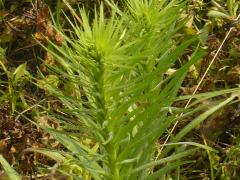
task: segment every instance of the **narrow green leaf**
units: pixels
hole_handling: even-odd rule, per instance
[[[16,68],[16,69],[13,74],[13,79],[14,83],[17,83],[19,79],[28,74],[28,70],[27,72],[26,67],[27,64],[25,63],[20,65]]]
[[[0,156],[0,162],[7,175],[10,179],[11,180],[21,180],[21,177],[10,165],[4,158],[1,154]]]
[[[25,151],[27,152],[28,151],[40,153],[47,156],[52,159],[59,163],[65,162],[66,160],[66,158],[58,152],[46,149],[40,148],[27,148]]]
[[[217,105],[213,107],[207,111],[203,113],[197,117],[186,126],[174,137],[172,142],[176,142],[183,138],[185,135],[197,126],[202,122],[208,118],[206,117],[208,117],[215,112],[221,108],[226,105],[233,100],[236,96],[232,95],[232,96],[228,98],[222,102]]]
[[[165,146],[180,145],[189,145],[198,147],[206,150],[216,152],[217,154],[218,151],[206,145],[201,144],[193,142],[179,142],[175,143],[171,143],[165,144]]]
[[[164,177],[165,176],[173,170],[177,169],[179,166],[188,164],[196,162],[197,161],[182,161],[184,162],[176,163],[170,163],[164,167],[159,170],[156,171],[151,174],[147,175],[144,179],[145,180],[160,180],[158,179],[162,177],[163,179]]]
[[[229,15],[226,14],[219,11],[214,10],[210,10],[208,13],[208,16],[211,17],[220,18],[229,19],[230,18]]]
[[[131,173],[132,174],[137,173],[148,168],[151,168],[157,165],[158,165],[169,162],[177,160],[190,155],[194,153],[197,149],[189,149],[191,150],[187,150],[183,152],[175,154],[165,158],[163,158],[159,160],[148,163],[132,170]]]

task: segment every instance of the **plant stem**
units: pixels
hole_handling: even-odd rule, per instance
[[[113,144],[110,143],[109,146],[109,162],[110,174],[111,180],[120,180],[119,171],[119,165],[117,163],[117,154],[116,149]]]

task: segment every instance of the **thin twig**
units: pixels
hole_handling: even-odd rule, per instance
[[[214,62],[223,46],[233,29],[235,27],[231,27],[228,31],[223,40],[214,56],[211,61],[202,77],[194,90],[192,94],[193,95],[195,95],[199,88],[206,76],[210,68]],[[179,122],[179,120],[177,120],[173,126],[164,142],[160,149],[159,154],[161,153],[164,147],[168,141],[170,137],[175,129]],[[184,108],[184,109],[188,109],[187,108],[192,100],[192,98],[190,98],[186,104]],[[237,20],[239,20],[240,16],[240,13],[236,19]],[[184,114],[182,113],[181,112],[180,117]]]

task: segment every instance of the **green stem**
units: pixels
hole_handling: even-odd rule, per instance
[[[115,147],[111,144],[109,144],[109,162],[110,174],[111,180],[120,180],[119,166],[117,162],[117,155],[116,148],[113,148]]]

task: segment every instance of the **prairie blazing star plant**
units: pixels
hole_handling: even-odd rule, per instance
[[[111,10],[105,16],[103,4],[95,13],[95,17],[90,21],[87,12],[83,9],[78,10],[80,22],[71,20],[66,16],[67,21],[71,26],[71,31],[66,32],[55,22],[56,31],[64,38],[64,42],[60,47],[49,40],[49,46],[44,48],[54,57],[55,64],[49,67],[50,75],[43,77],[39,86],[47,91],[51,96],[55,96],[63,104],[53,112],[47,111],[48,117],[61,123],[61,128],[55,129],[45,126],[40,126],[65,147],[65,151],[56,151],[44,149],[29,149],[47,155],[58,162],[58,171],[75,179],[94,179],[98,180],[107,179],[112,180],[159,179],[179,175],[181,171],[176,171],[183,165],[190,162],[183,159],[191,155],[199,148],[204,148],[211,152],[211,147],[189,142],[185,147],[180,141],[183,137],[211,114],[234,99],[232,96],[220,102],[215,106],[207,110],[173,135],[166,147],[157,155],[156,142],[167,134],[167,130],[177,121],[191,113],[191,108],[181,113],[180,107],[176,113],[172,107],[173,103],[178,99],[177,94],[182,83],[190,67],[202,58],[205,52],[201,48],[197,48],[189,57],[186,63],[170,75],[168,71],[183,55],[189,46],[195,47],[198,43],[198,36],[180,43],[177,41],[176,34],[184,25],[184,20],[179,18],[185,7],[185,2],[176,0],[169,1],[147,0],[126,0],[125,9],[121,10],[114,3],[107,3]],[[206,99],[210,94],[199,96]]]

